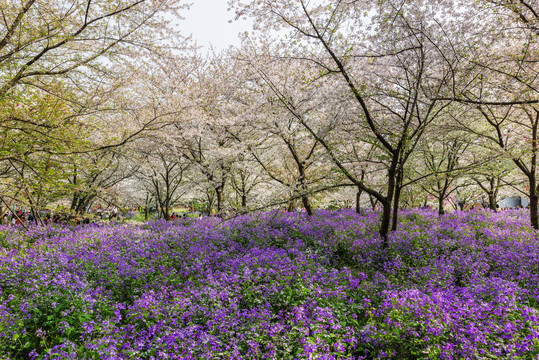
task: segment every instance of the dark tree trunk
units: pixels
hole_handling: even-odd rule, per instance
[[[537,154],[538,150],[538,134],[539,112],[536,111],[536,115],[535,120],[532,124],[532,148],[531,165],[530,170],[528,175],[530,190],[530,202],[529,206],[530,210],[530,220],[533,228],[537,230],[539,229],[538,208],[538,199],[536,179]]]
[[[81,196],[79,194],[78,198],[78,202],[73,210],[74,210],[79,214],[81,214],[85,212],[90,203],[96,197],[92,195]]]
[[[170,208],[169,200],[168,198],[165,202],[164,207],[164,217],[166,221],[170,221],[170,211],[169,206]]]
[[[210,196],[209,190],[206,195],[208,201],[206,210],[206,214],[209,216],[210,216],[212,211],[213,205],[213,198],[214,197]]]
[[[303,195],[302,197],[302,201],[306,211],[309,216],[311,216],[313,215],[313,211],[310,203],[309,196],[307,195]]]
[[[444,207],[443,204],[443,197],[439,196],[438,199],[438,214],[440,215],[444,215],[445,213]]]
[[[495,210],[496,210],[497,202],[496,203],[497,198],[497,194],[493,193],[489,193],[488,196],[489,201],[489,205],[490,209]]]
[[[401,189],[399,185],[395,190],[395,193],[393,205],[392,225],[391,230],[393,231],[397,231],[398,219],[399,205]]]
[[[369,194],[369,198],[371,205],[372,209],[374,210],[374,209],[378,203],[379,201],[373,196]]]
[[[530,216],[531,224],[534,229],[539,229],[538,208],[538,203],[539,197],[537,193],[537,191],[534,185],[530,182],[530,204],[529,202]]]
[[[382,212],[382,218],[379,230],[380,235],[383,240],[382,246],[384,249],[389,247],[388,239],[388,235],[391,221],[391,198],[387,196],[386,201],[382,202],[383,207]]]
[[[241,196],[241,204],[242,208],[246,208],[247,204],[246,205],[247,201],[247,197],[245,193],[244,192]]]
[[[392,207],[393,197],[397,195],[396,190],[398,186],[399,175],[397,165],[398,167],[398,158],[399,158],[397,154],[393,154],[393,158],[391,166],[388,171],[388,183],[387,194],[384,199],[382,203],[383,207],[382,212],[382,218],[381,223],[379,229],[379,233],[383,241],[382,247],[385,249],[389,248],[388,235],[391,224]],[[398,203],[394,205],[398,207]]]
[[[392,227],[392,231],[396,231],[397,229],[398,221],[398,217],[400,198],[402,188],[399,184],[395,189],[395,194],[393,204],[393,208]]]
[[[77,194],[74,194],[72,200],[70,208],[71,210],[75,211],[78,205],[78,198]]]
[[[289,201],[287,209],[287,212],[291,212],[295,211],[296,205],[296,201],[295,199],[290,201]]]
[[[360,202],[362,193],[362,190],[360,189],[359,188],[356,194],[356,205],[355,210],[356,208],[356,213],[360,214],[361,210]]]
[[[397,230],[398,220],[398,216],[400,201],[402,186],[403,175],[402,170],[398,172],[396,179],[396,183],[394,191],[393,208],[392,227],[392,231],[396,231]]]
[[[34,219],[34,221],[35,225],[39,225],[39,221],[37,212],[35,211],[34,207],[31,207],[30,211]]]
[[[216,193],[217,203],[217,213],[219,213],[221,212],[223,196],[223,188],[221,187],[216,189],[215,188]]]

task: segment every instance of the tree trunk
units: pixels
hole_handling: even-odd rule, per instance
[[[396,183],[394,191],[393,208],[392,228],[392,232],[397,230],[398,220],[398,216],[402,186],[403,175],[402,170],[397,173],[396,179]]]
[[[391,197],[386,197],[386,201],[382,202],[383,207],[382,214],[382,218],[379,230],[379,233],[383,241],[382,247],[385,249],[389,247],[388,239],[388,235],[391,221]]]
[[[391,224],[392,207],[393,197],[397,195],[396,190],[399,184],[398,181],[399,177],[398,168],[397,170],[398,162],[398,154],[393,154],[393,158],[391,166],[388,171],[388,183],[387,194],[382,203],[383,207],[382,212],[382,219],[379,230],[379,234],[383,240],[382,246],[385,250],[389,247],[388,238],[389,229]],[[398,207],[398,203],[394,205]]]
[[[161,202],[159,209],[159,218],[164,219],[165,219],[165,212],[163,204]]]
[[[168,198],[165,202],[164,207],[165,205],[164,213],[164,217],[166,221],[169,221],[170,219],[170,211],[169,206],[170,208],[169,200]]]
[[[247,201],[247,197],[245,193],[244,192],[241,196],[241,204],[242,208],[246,208],[247,207],[246,203]]]
[[[496,209],[496,203],[497,197],[495,193],[493,192],[489,193],[488,192],[489,205],[490,209],[491,209],[495,211]]]
[[[217,200],[217,213],[219,213],[221,212],[222,202],[223,192],[223,188],[218,188],[216,189],[215,189]]]
[[[362,190],[360,189],[359,188],[356,194],[356,213],[360,214],[361,212],[360,202],[361,198]]]
[[[395,191],[395,197],[392,210],[392,221],[391,228],[392,232],[397,230],[398,219],[399,205],[400,191],[400,187],[397,187]]]
[[[307,195],[303,195],[302,197],[302,201],[306,211],[309,216],[311,216],[313,215],[313,211],[309,200],[309,196]]]
[[[209,190],[206,193],[207,202],[206,213],[209,217],[211,215],[214,201],[213,193]]]
[[[530,190],[530,220],[533,228],[537,230],[539,229],[538,208],[538,200],[536,174],[537,159],[538,147],[538,133],[539,117],[539,113],[537,110],[535,120],[532,124],[532,150],[531,163],[530,170],[528,175]]]
[[[74,211],[76,211],[77,208],[79,203],[79,196],[76,192],[73,196],[70,209]]]
[[[80,197],[79,195],[78,199],[78,203],[74,209],[78,214],[82,214],[87,211],[86,210],[95,197],[94,195],[90,194],[91,195],[87,195]]]
[[[443,204],[443,197],[439,196],[438,199],[438,214],[440,215],[444,215],[445,213],[444,207]]]
[[[538,203],[539,197],[536,190],[534,185],[530,184],[530,201],[529,205],[530,211],[530,218],[532,227],[537,230],[539,229],[538,208]]]
[[[369,198],[371,205],[372,209],[374,210],[376,206],[379,201],[376,198],[369,194]]]
[[[288,203],[287,212],[291,212],[295,211],[296,205],[296,200],[294,200],[296,199],[292,200]]]
[[[392,227],[392,231],[396,231],[397,230],[398,218],[399,207],[401,190],[402,189],[400,185],[395,188],[395,193],[393,205],[393,210]]]

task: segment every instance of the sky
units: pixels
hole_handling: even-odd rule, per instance
[[[227,0],[192,0],[193,4],[189,10],[183,12],[185,19],[178,23],[181,32],[186,35],[191,34],[193,38],[199,45],[203,47],[202,51],[208,51],[211,45],[217,51],[225,49],[231,45],[240,45],[238,34],[250,29],[250,23],[246,21],[234,21],[230,24],[229,21],[234,19],[234,13],[228,10]]]

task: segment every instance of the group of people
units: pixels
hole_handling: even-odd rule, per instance
[[[45,224],[72,224],[76,225],[83,224],[88,224],[95,221],[123,221],[123,216],[117,211],[113,211],[98,209],[91,209],[88,213],[83,215],[75,213],[66,209],[56,212],[44,211],[37,213],[22,210],[14,211],[7,211],[0,219],[1,224],[21,225],[30,224],[33,222]],[[472,203],[458,202],[457,205],[461,211],[474,210],[482,210],[490,207],[488,203],[484,201],[476,201]],[[173,212],[170,217],[170,220],[193,218],[200,218],[203,214],[191,208],[186,212]],[[218,213],[212,208],[208,215],[227,218],[235,214],[234,210],[225,209]],[[304,213],[307,209],[297,206],[294,210],[299,213]],[[507,208],[498,204],[495,209],[495,212],[502,211]],[[376,204],[373,210],[381,210],[381,204]],[[524,208],[521,201],[518,208]],[[431,208],[429,205],[425,208]]]
[[[8,211],[4,214],[3,218],[2,223],[6,224],[17,225],[15,224],[28,223],[36,220],[32,212],[19,210],[19,211],[12,212],[14,211]]]
[[[76,224],[89,224],[90,221],[89,217],[81,216],[66,211],[62,211],[54,214],[50,212],[42,212],[37,214],[38,218],[36,220],[36,215],[30,211],[18,210],[20,211],[8,211],[3,215],[1,223],[3,224],[18,225],[22,225],[34,223],[51,224],[73,223]]]
[[[171,216],[170,218],[171,220],[180,219],[185,219],[189,217],[189,214],[184,212],[185,213],[178,214],[174,212]],[[195,216],[198,217],[198,214]]]

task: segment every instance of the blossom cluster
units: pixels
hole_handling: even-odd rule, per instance
[[[384,249],[377,233],[378,213],[318,210],[312,218],[304,214],[272,212],[239,217],[225,222],[212,217],[201,220],[158,221],[142,225],[95,225],[23,229],[0,227],[0,358],[60,359],[77,358],[122,359],[360,359],[411,358],[418,359],[535,358],[539,353],[539,237],[530,227],[524,210],[497,214],[490,212],[457,212],[443,216],[424,210],[403,211],[398,231],[390,233],[389,248]]]

